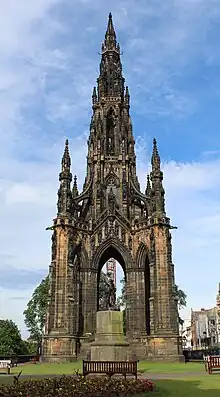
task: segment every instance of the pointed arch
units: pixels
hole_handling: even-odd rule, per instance
[[[114,107],[110,107],[106,115],[106,152],[109,154],[111,154],[115,152],[115,125],[116,127],[115,118],[115,112],[113,108]]]
[[[108,173],[105,179],[105,186],[107,186],[111,181],[111,185],[113,185],[113,184],[118,187],[119,187],[120,183],[119,179],[115,173],[111,172],[109,172],[109,175]]]
[[[92,268],[98,271],[103,266],[106,261],[112,257],[113,257],[119,262],[123,269],[126,276],[126,273],[127,269],[132,267],[132,262],[133,264],[132,258],[130,253],[123,245],[120,240],[113,238],[115,237],[110,237],[101,244],[97,249],[94,254],[92,261]]]
[[[144,269],[145,269],[146,263],[149,259],[149,252],[147,246],[142,242],[141,242],[138,248],[136,255],[136,261],[137,267]]]

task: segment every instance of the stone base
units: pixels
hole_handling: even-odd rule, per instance
[[[130,347],[132,354],[135,354],[139,360],[159,361],[164,360],[162,361],[177,362],[181,362],[185,361],[182,351],[181,337],[172,335],[168,336],[168,335],[156,335],[152,336],[147,336],[130,341]]]
[[[119,311],[110,311],[101,311],[97,312],[96,319],[96,330],[95,341],[91,345],[91,361],[127,361],[129,358],[129,343],[125,341],[123,330],[123,313]]]
[[[56,334],[52,333],[44,336],[43,341],[43,350],[41,360],[43,362],[63,362],[76,361],[77,359],[76,355],[75,354],[75,339],[73,336]]]

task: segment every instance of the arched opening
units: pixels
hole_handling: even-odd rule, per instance
[[[111,282],[114,285],[116,297],[115,301],[116,305],[115,306],[119,310],[123,312],[124,332],[126,334],[126,321],[125,317],[126,299],[126,278],[125,263],[123,258],[121,254],[111,245],[102,255],[99,262],[97,278],[97,311],[101,310],[105,310],[106,298],[106,294],[108,293],[108,289]]]
[[[109,154],[114,154],[115,150],[115,114],[113,109],[111,107],[106,118],[106,152]]]
[[[151,323],[150,314],[150,273],[149,258],[147,254],[145,257],[145,268],[144,272],[145,276],[145,296],[146,314],[146,330],[148,335],[150,335],[150,321]]]
[[[148,250],[145,244],[141,243],[138,249],[136,259],[138,267],[142,269],[144,274],[144,294],[145,308],[144,306],[145,314],[145,326],[146,332],[149,336],[151,331],[150,323],[151,325],[150,310],[151,286],[150,279],[150,262],[149,257]]]

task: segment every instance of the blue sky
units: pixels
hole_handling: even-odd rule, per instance
[[[176,271],[176,281],[188,294],[188,309],[183,312],[187,318],[191,309],[214,306],[219,279],[220,199],[220,136],[219,132],[220,116],[220,50],[220,0],[112,0],[110,9],[108,3],[100,0],[40,0],[36,2],[3,0],[0,16],[0,217],[1,221],[0,236],[0,318],[13,318],[26,336],[22,313],[35,287],[47,273],[50,257],[50,232],[45,231],[56,214],[58,176],[65,137],[69,138],[72,157],[72,171],[78,175],[80,186],[85,174],[86,145],[91,113],[91,94],[99,72],[100,49],[106,28],[108,13],[112,12],[117,35],[123,53],[122,58],[124,75],[130,90],[133,127],[135,137],[139,178],[143,189],[148,171],[153,137],[157,138],[163,165],[167,213],[178,230],[173,231],[173,259]]]

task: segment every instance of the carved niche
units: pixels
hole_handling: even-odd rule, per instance
[[[119,208],[119,182],[117,177],[115,174],[109,173],[107,177],[106,176],[105,184],[106,192],[107,206],[110,210],[110,207],[113,211],[113,205],[115,210]]]
[[[115,118],[115,114],[113,109],[111,107],[107,114],[106,119],[106,153],[109,154],[114,154],[115,152],[115,125],[116,127]]]

